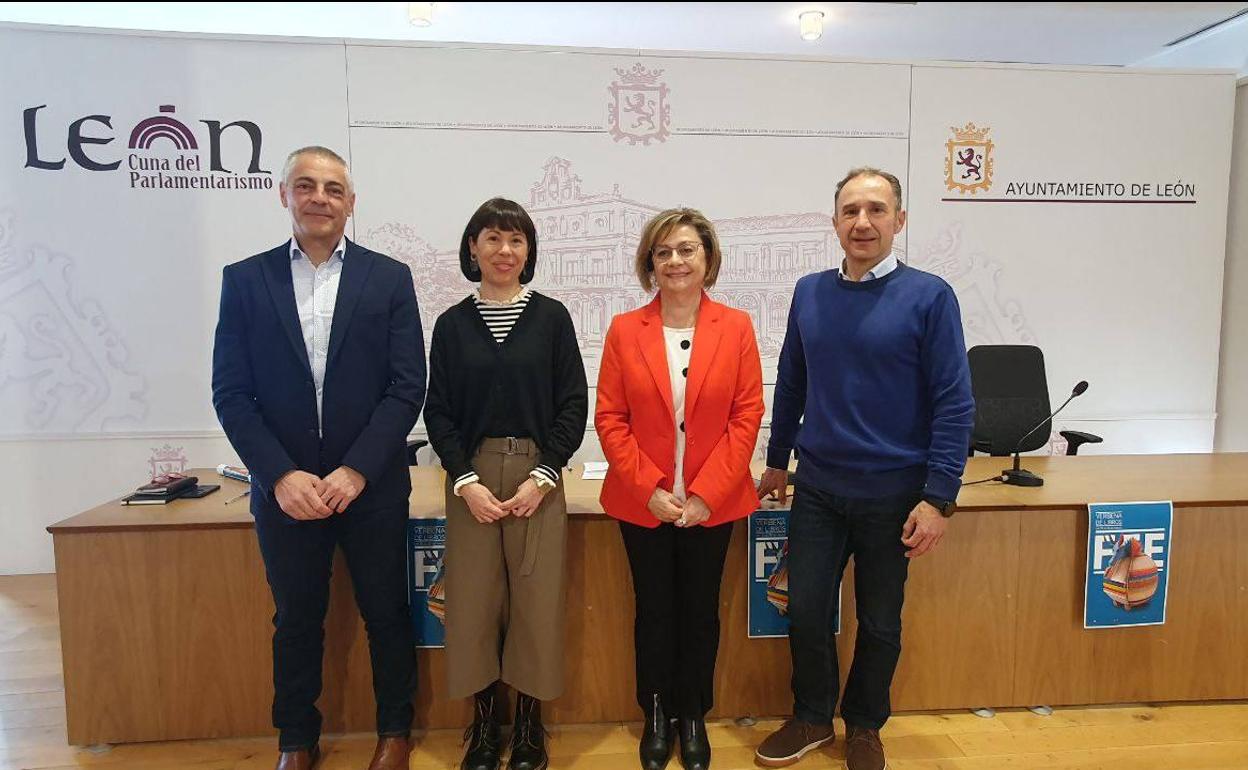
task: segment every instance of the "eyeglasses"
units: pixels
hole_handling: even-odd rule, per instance
[[[664,263],[670,261],[674,255],[679,255],[682,260],[688,261],[694,258],[703,246],[701,242],[685,242],[678,245],[674,248],[663,246],[654,248],[651,253],[652,259],[657,263]]]

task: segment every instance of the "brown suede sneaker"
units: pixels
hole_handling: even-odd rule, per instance
[[[846,745],[846,761],[848,770],[886,770],[887,766],[884,752],[878,730],[847,726]]]
[[[794,764],[809,752],[835,740],[833,725],[816,725],[791,718],[763,741],[756,751],[755,759],[758,764],[768,767],[784,767]]]

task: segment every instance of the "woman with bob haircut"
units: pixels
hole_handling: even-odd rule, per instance
[[[711,752],[703,719],[713,706],[713,681],[719,634],[719,587],[733,523],[759,507],[749,466],[764,410],[761,365],[752,323],[745,313],[711,300],[704,290],[715,284],[722,260],[713,225],[696,209],[678,208],[659,213],[643,229],[633,268],[644,290],[659,290],[652,303],[615,317],[608,331],[599,372],[595,424],[609,467],[599,500],[607,514],[617,519],[631,568],[636,603],[635,632],[636,696],[647,719],[638,751],[644,770],[659,770],[667,764],[677,735],[686,770],[707,770]]]
[[[526,210],[510,200],[495,198],[485,202],[467,222],[460,244],[461,272],[479,288],[436,319],[430,354],[430,379],[424,415],[431,443],[447,472],[446,494],[445,613],[448,690],[450,697],[474,696],[474,719],[464,735],[468,745],[461,767],[465,770],[496,770],[501,759],[498,682],[510,685],[518,692],[508,765],[511,770],[542,770],[548,763],[539,704],[562,693],[564,580],[566,504],[561,472],[583,440],[588,406],[586,377],[571,318],[563,304],[523,286],[533,278],[537,260],[537,233]]]

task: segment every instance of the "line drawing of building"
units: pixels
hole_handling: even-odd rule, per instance
[[[611,318],[648,302],[651,296],[641,290],[633,270],[634,256],[643,226],[662,208],[626,197],[617,182],[609,193],[586,193],[569,160],[555,155],[544,164],[542,177],[531,186],[525,207],[533,220],[538,237],[539,263],[531,287],[564,303],[573,319],[588,375],[593,382]],[[747,312],[753,320],[765,372],[774,372],[785,331],[793,287],[801,276],[839,264],[840,252],[830,214],[807,212],[729,218],[714,222],[721,243],[722,261],[717,283],[710,293],[714,299]],[[437,316],[469,292],[459,268],[457,244],[451,249],[440,249],[427,243],[409,225],[386,223],[368,231],[362,242],[408,264],[414,274],[427,339]]]

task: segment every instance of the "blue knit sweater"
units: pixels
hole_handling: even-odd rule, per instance
[[[835,495],[858,498],[883,497],[917,490],[949,501],[957,498],[975,413],[958,303],[951,287],[940,277],[903,265],[881,278],[861,283],[845,280],[836,269],[805,276],[795,286],[775,389],[767,463],[772,468],[786,468],[793,448],[798,448],[798,481]]]

